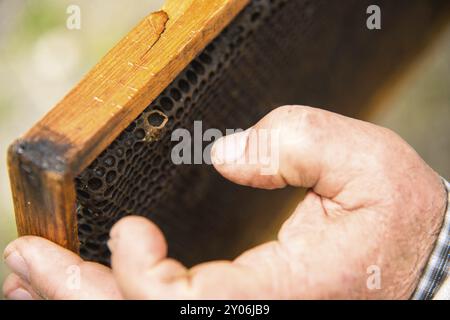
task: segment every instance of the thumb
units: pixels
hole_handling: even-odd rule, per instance
[[[288,185],[311,188],[319,195],[332,199],[353,179],[359,177],[361,172],[375,180],[378,166],[384,163],[376,161],[382,153],[383,140],[393,141],[394,133],[366,122],[353,119],[320,109],[302,106],[286,106],[275,109],[246,131],[233,134],[217,140],[212,149],[211,158],[216,170],[226,178],[236,183],[249,186],[269,189],[280,188]],[[369,168],[366,163],[372,164]]]
[[[120,220],[113,227],[110,232],[110,239],[108,242],[108,246],[111,252],[111,263],[114,275],[121,290],[125,297],[131,299],[167,298],[167,292],[178,291],[173,288],[179,286],[179,284],[172,285],[172,279],[184,273],[186,269],[179,263],[174,260],[167,258],[167,243],[162,233],[157,226],[145,218],[137,216],[128,216]]]
[[[132,299],[215,299],[236,298],[241,299],[259,297],[270,298],[284,296],[286,290],[281,290],[286,286],[279,283],[288,281],[288,277],[282,279],[280,275],[286,275],[288,261],[282,257],[282,245],[278,242],[271,242],[249,250],[239,258],[234,261],[212,261],[203,263],[188,269],[179,262],[167,256],[167,244],[163,235],[156,225],[143,217],[131,216],[119,220],[110,232],[111,237],[108,243],[112,253],[111,258],[113,272],[116,280],[125,298]]]
[[[14,241],[8,245],[4,252],[5,264],[14,272],[8,278],[4,286],[5,295],[17,290],[26,290],[33,298],[56,299],[121,299],[121,295],[117,287],[110,269],[100,264],[84,261],[74,253],[42,238],[31,236],[24,236]]]

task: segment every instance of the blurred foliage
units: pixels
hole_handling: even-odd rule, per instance
[[[49,30],[65,24],[66,17],[60,13],[65,11],[64,1],[54,2],[56,1],[41,0],[39,1],[27,1],[23,12],[23,16],[21,19],[23,22],[17,30],[17,34],[16,39],[27,42],[32,41]]]

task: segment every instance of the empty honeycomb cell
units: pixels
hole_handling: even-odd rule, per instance
[[[116,179],[117,175],[116,171],[109,171],[106,176],[106,182],[110,184],[111,183]]]
[[[205,52],[213,53],[212,52],[216,49],[215,48],[214,42],[209,43],[206,47],[205,50]],[[216,41],[218,40],[217,38]]]
[[[150,113],[147,118],[149,124],[154,127],[158,128],[162,126],[166,120],[167,118],[162,112],[154,111]]]
[[[124,161],[123,159],[119,161],[117,167],[118,172],[121,173],[122,173],[125,163],[125,159]]]
[[[161,106],[164,110],[169,111],[171,110],[174,104],[171,98],[166,96],[165,96],[161,98],[160,101]]]
[[[178,86],[182,92],[186,93],[189,92],[190,88],[190,86],[188,82],[186,80],[183,79],[179,80],[178,85]]]
[[[174,88],[170,89],[170,96],[171,96],[173,100],[178,101],[182,98],[182,96],[180,92],[177,88]]]
[[[205,73],[205,69],[202,64],[195,60],[194,60],[191,65],[193,69],[197,74],[202,75]]]
[[[186,76],[189,82],[193,85],[195,85],[197,82],[197,76],[194,71],[189,70],[188,72],[187,70]]]
[[[184,109],[186,109],[190,107],[192,103],[192,101],[190,97],[186,97],[184,101]],[[182,107],[178,109],[183,109]]]
[[[93,169],[94,174],[99,177],[100,177],[104,176],[105,172],[105,169],[102,167],[97,167]]]
[[[102,180],[101,180],[97,178],[92,178],[88,180],[88,187],[94,191],[100,189],[102,186],[103,185]]]
[[[130,148],[134,144],[134,140],[130,137],[127,139],[126,139],[124,143],[126,147]]]
[[[109,156],[104,159],[104,165],[107,167],[111,167],[115,165],[115,158],[113,156]]]
[[[114,206],[113,203],[110,202],[106,204],[102,209],[103,212],[109,213]]]
[[[251,21],[253,21],[253,22],[259,19],[261,15],[260,12],[256,12],[252,14],[251,17]]]
[[[210,55],[205,52],[201,54],[200,53],[199,58],[201,61],[202,62],[206,64],[210,64],[212,63],[212,59]]]
[[[144,145],[144,142],[140,141],[136,142],[133,146],[133,150],[135,151],[139,151]]]
[[[114,191],[114,187],[108,187],[110,188],[106,189],[104,193],[103,192],[104,197],[108,198],[112,193]]]
[[[181,117],[184,111],[184,109],[182,106],[180,109],[179,107],[176,111],[175,116],[177,118]]]
[[[141,128],[134,131],[134,133],[135,137],[140,140],[145,138],[146,134],[145,130]]]

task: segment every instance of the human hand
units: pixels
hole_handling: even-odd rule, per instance
[[[227,298],[239,299],[244,298],[353,298],[362,299],[366,298],[407,299],[413,292],[432,249],[443,220],[445,205],[445,191],[439,177],[417,154],[412,148],[394,133],[386,129],[319,109],[299,106],[285,106],[274,110],[258,122],[252,129],[280,130],[277,158],[279,170],[272,175],[261,175],[261,164],[238,161],[243,157],[251,157],[255,141],[249,138],[249,131],[228,136],[216,142],[212,151],[212,159],[217,170],[226,178],[238,184],[267,189],[282,188],[288,185],[310,188],[308,193],[279,231],[278,239],[247,251],[233,261],[217,261],[204,263],[188,269],[176,261],[167,257],[167,246],[163,234],[152,222],[140,217],[125,217],[111,229],[109,244],[111,250],[112,269],[94,263],[82,261],[78,256],[42,238],[27,236],[13,241],[5,250],[5,259],[13,272],[4,283],[4,293],[8,298],[92,299]],[[81,278],[81,289],[68,290],[66,269],[74,264],[79,267]],[[373,265],[380,273],[381,281],[379,289],[367,287],[368,271]],[[231,138],[242,149],[229,148]]]

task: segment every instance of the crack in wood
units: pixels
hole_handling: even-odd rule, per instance
[[[160,39],[162,35],[165,31],[166,29],[166,25],[169,20],[169,16],[168,15],[164,10],[160,10],[151,14],[146,20],[153,33],[157,34],[156,35],[156,39],[151,43],[149,47],[141,57],[141,61],[142,60]]]

